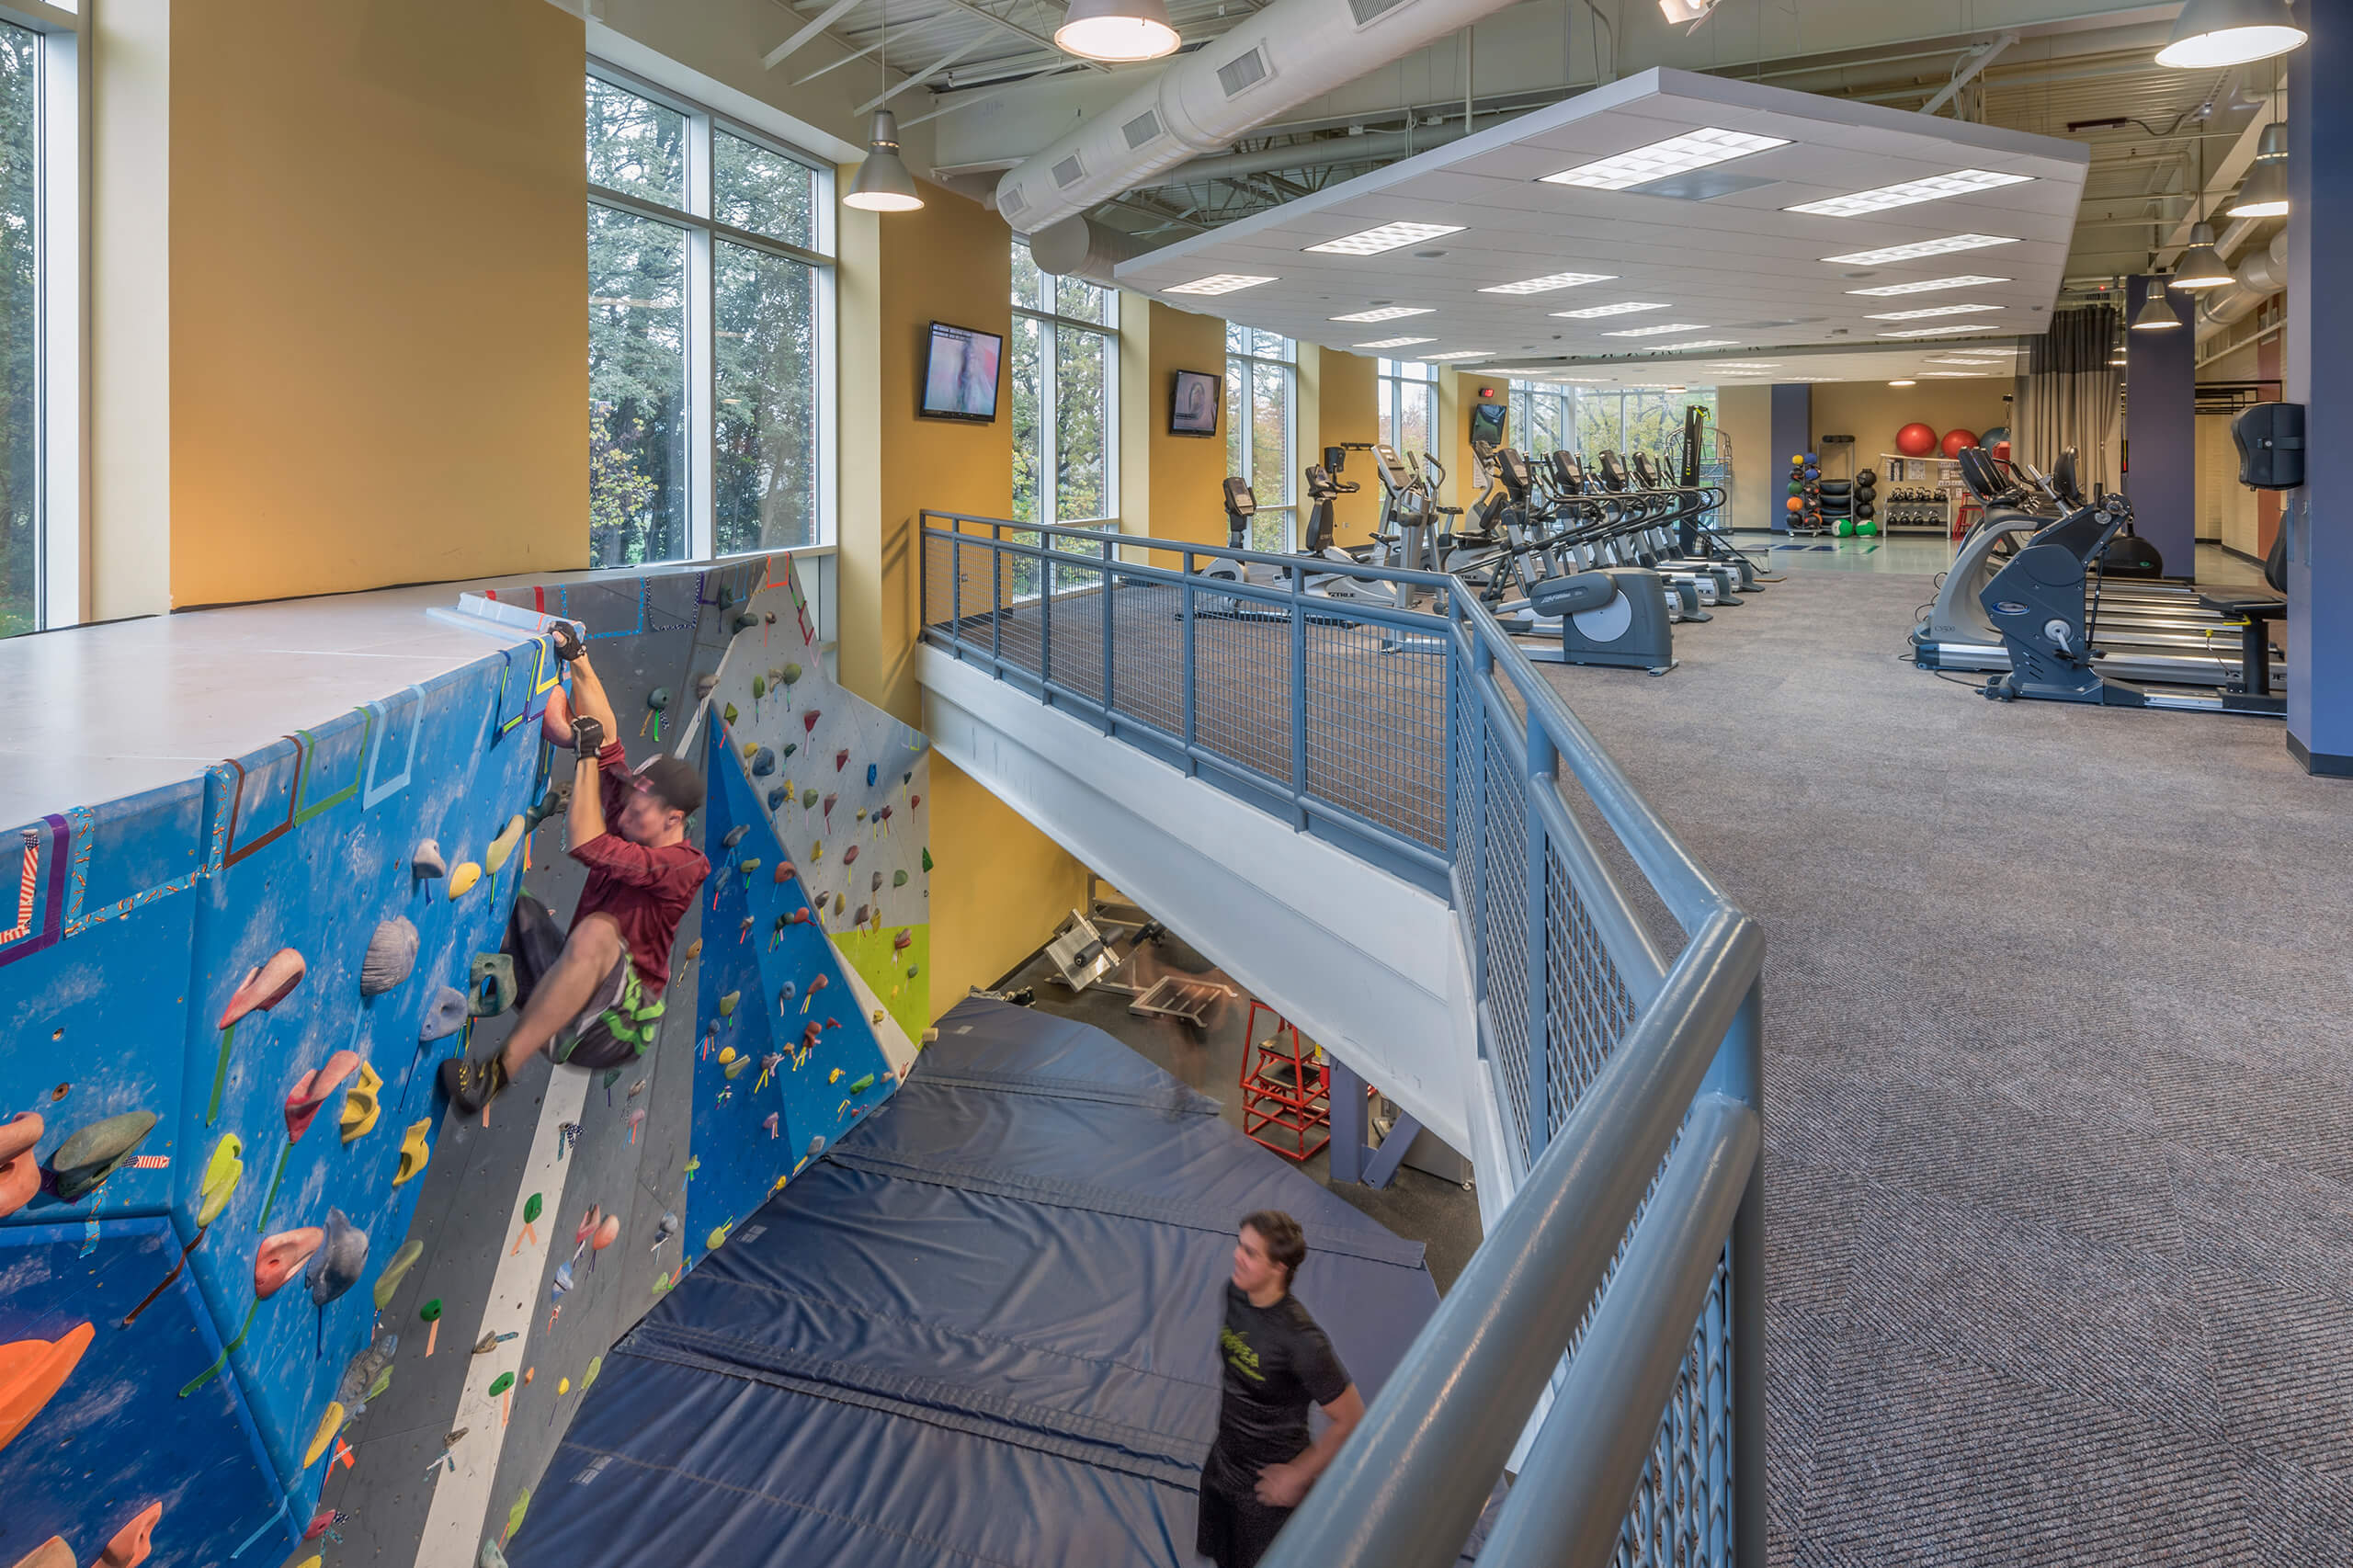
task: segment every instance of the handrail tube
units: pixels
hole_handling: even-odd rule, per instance
[[[1626,1034],[1370,1408],[1347,1449],[1348,1464],[1324,1475],[1264,1559],[1266,1568],[1423,1568],[1454,1560],[1526,1421],[1589,1305],[1723,1038],[1761,969],[1764,937],[1753,919],[1726,906],[1693,934],[1654,1005]]]
[[[1551,841],[1571,863],[1570,880],[1638,1008],[1648,1006],[1664,978],[1668,963],[1646,927],[1633,915],[1631,905],[1609,868],[1600,859],[1590,838],[1560,795],[1556,776],[1548,776],[1531,792],[1540,820]],[[1597,885],[1607,890],[1607,897],[1592,897],[1586,891]]]
[[[1672,1392],[1697,1319],[1706,1301],[1761,1140],[1758,1118],[1747,1107],[1724,1095],[1702,1095],[1562,1385],[1479,1557],[1495,1568],[1598,1568],[1616,1554],[1628,1504],[1656,1439],[1660,1413]]]
[[[1084,539],[1090,543],[1196,554],[1288,569],[1304,566],[1312,574],[1336,574],[1400,581],[1440,590],[1459,589],[1460,584],[1450,574],[1410,568],[1378,566],[1358,562],[1157,539],[1147,535],[1110,535],[1093,529],[1065,526],[1028,524],[969,515],[925,510],[919,517],[983,524],[1021,532]],[[1120,567],[1137,566],[1145,571],[1166,571],[1118,558],[1069,551],[1051,551],[1040,546],[1028,546],[995,534],[984,536],[925,525],[922,531],[927,536],[985,539],[990,544],[1016,551],[1053,554],[1059,560],[1107,562]]]
[[[1562,754],[1569,759],[1578,781],[1678,922],[1688,931],[1732,901],[1685,849],[1556,691],[1523,656],[1494,662],[1509,677],[1535,722],[1540,722]],[[1450,607],[1474,624],[1477,635],[1511,647],[1510,636],[1474,595],[1458,594],[1449,600]]]

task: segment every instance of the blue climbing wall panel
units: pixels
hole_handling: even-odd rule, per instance
[[[723,720],[709,732],[705,850],[715,867],[706,905],[699,1017],[706,1021],[698,1045],[691,1145],[697,1160],[687,1189],[686,1247],[688,1263],[719,1244],[728,1231],[897,1085],[892,1066],[877,1039],[873,994],[850,971],[813,908],[802,869],[787,855]]]

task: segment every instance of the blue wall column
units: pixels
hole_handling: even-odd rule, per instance
[[[2131,502],[2135,530],[2161,552],[2166,575],[2187,579],[2195,577],[2195,362],[2194,295],[2176,292],[2169,299],[2183,325],[2168,330],[2135,331],[2129,329],[2153,288],[2164,288],[2163,278],[2138,275],[2128,279],[2125,320],[2127,350],[2126,469],[2121,487]]]
[[[1773,445],[1768,470],[1771,477],[1770,504],[1771,527],[1775,531],[1787,532],[1789,513],[1784,506],[1788,460],[1791,455],[1812,449],[1811,414],[1811,386],[1805,383],[1789,383],[1771,386],[1770,436]]]
[[[2346,279],[2353,274],[2353,97],[2341,87],[2353,65],[2353,13],[2340,5],[2300,6],[2297,18],[2312,30],[2311,41],[2289,59],[2290,275],[2285,335],[2285,398],[2307,406],[2306,486],[2283,494],[2288,545],[2287,588],[2288,744],[2300,761],[2313,774],[2353,775],[2353,302],[2346,295]]]

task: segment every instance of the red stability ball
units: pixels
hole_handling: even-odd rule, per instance
[[[1901,454],[1907,457],[1926,457],[1938,449],[1938,435],[1930,426],[1915,422],[1905,426],[1899,430],[1895,437],[1895,449]]]
[[[1941,453],[1947,460],[1956,458],[1961,450],[1976,447],[1980,444],[1975,435],[1964,429],[1957,428],[1947,433],[1941,442]]]

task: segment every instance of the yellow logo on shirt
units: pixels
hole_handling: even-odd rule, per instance
[[[1220,1343],[1229,1363],[1237,1372],[1254,1381],[1264,1381],[1264,1376],[1259,1368],[1259,1357],[1245,1339],[1229,1327],[1221,1327]]]

